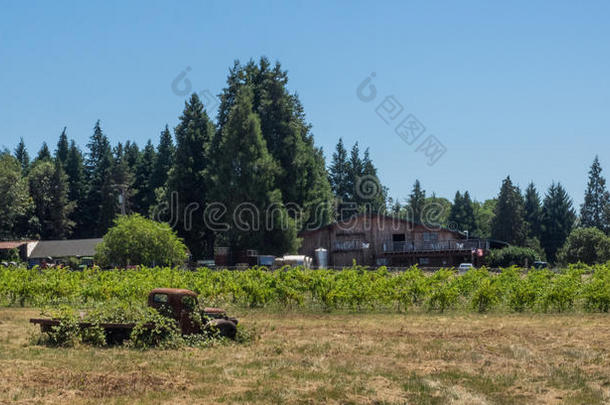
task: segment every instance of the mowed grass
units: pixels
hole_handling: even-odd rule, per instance
[[[590,404],[610,402],[610,315],[510,315],[416,314],[294,313],[282,314],[266,311],[236,311],[242,322],[256,328],[260,338],[247,345],[221,345],[206,349],[157,350],[141,351],[123,348],[102,349],[85,346],[63,349],[34,346],[28,342],[37,329],[28,323],[28,318],[39,315],[37,310],[2,308],[0,312],[0,403],[107,403],[126,404],[149,403],[270,403],[461,404],[561,403]]]

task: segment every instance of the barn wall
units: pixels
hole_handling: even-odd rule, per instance
[[[384,260],[384,244],[391,242],[394,234],[403,234],[405,241],[423,241],[425,232],[435,232],[439,241],[459,238],[458,234],[445,229],[434,231],[427,229],[421,225],[415,225],[410,222],[390,217],[373,215],[371,216],[359,215],[345,222],[332,224],[319,230],[302,233],[302,246],[299,253],[314,257],[314,265],[319,265],[315,260],[315,249],[322,248],[329,250],[329,266],[351,266],[354,260],[357,264],[372,266],[379,264],[378,259]],[[391,259],[386,259],[390,265],[408,265],[417,263],[417,259],[413,257],[409,263],[391,263]],[[434,263],[448,262],[448,259],[433,258]],[[362,248],[362,244],[367,244],[369,248]]]

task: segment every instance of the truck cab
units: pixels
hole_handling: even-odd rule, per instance
[[[185,289],[163,288],[152,289],[149,294],[148,299],[148,306],[154,308],[161,313],[176,320],[181,330],[184,335],[200,333],[207,327],[213,326],[217,328],[222,335],[233,338],[236,332],[237,319],[228,317],[225,310],[219,308],[207,307],[200,311],[197,295],[195,292]],[[201,318],[201,324],[195,321],[196,318]]]

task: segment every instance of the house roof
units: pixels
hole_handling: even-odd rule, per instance
[[[406,219],[395,216],[387,215],[376,213],[359,213],[345,220],[340,221],[336,221],[330,224],[320,227],[316,229],[301,231],[298,235],[304,235],[310,233],[317,232],[338,225],[339,223],[348,224],[353,221],[357,218],[367,216],[371,218],[374,217],[407,223],[408,223],[414,226],[426,226],[421,223],[416,222]],[[443,226],[438,226],[437,229],[452,233],[461,237],[466,236],[461,231],[453,230]]]
[[[83,239],[65,240],[39,241],[38,243],[29,256],[31,258],[38,259],[50,257],[55,258],[78,256],[93,256],[95,253],[95,248],[102,240],[100,237],[95,239]]]
[[[26,244],[32,241],[3,241],[5,242],[0,242],[0,250],[6,250],[18,248],[23,245]]]

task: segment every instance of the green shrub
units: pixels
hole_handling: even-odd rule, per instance
[[[582,291],[582,296],[584,300],[584,309],[590,312],[608,312],[610,309],[610,267],[597,266],[588,281],[584,285]]]
[[[483,313],[488,311],[500,301],[500,294],[501,292],[497,285],[498,284],[495,280],[488,277],[481,280],[473,294],[471,300],[471,307],[480,313]]]
[[[67,306],[61,306],[60,308],[47,312],[43,312],[43,315],[48,316],[60,322],[57,326],[52,326],[50,331],[43,333],[38,343],[44,344],[49,346],[58,347],[72,347],[77,345],[82,341],[81,331],[79,324],[79,319],[74,309]]]
[[[130,336],[130,345],[135,348],[144,349],[155,347],[164,348],[176,348],[181,344],[180,337],[180,331],[176,322],[172,319],[162,315],[153,308],[148,308],[144,317],[137,322]]]
[[[486,260],[488,265],[492,267],[507,267],[515,265],[520,266],[525,266],[526,262],[531,266],[539,257],[539,256],[534,249],[525,247],[509,246],[504,248],[491,250]]]
[[[452,308],[457,304],[459,295],[458,285],[455,281],[455,276],[452,270],[441,269],[429,277],[429,294],[427,304],[429,310],[438,310],[443,313],[446,309]]]
[[[166,223],[161,223],[145,218],[138,214],[126,216],[120,216],[116,219],[113,227],[109,229],[102,241],[96,248],[96,261],[104,266],[119,266],[124,267],[128,265],[165,266],[174,266],[183,264],[187,257],[187,250],[182,240],[178,238],[175,231]]]
[[[550,310],[558,312],[563,312],[572,308],[577,297],[581,280],[581,271],[577,270],[571,270],[563,274],[560,274],[552,278],[549,283],[540,295],[539,304],[542,311],[547,312]]]
[[[581,262],[590,265],[604,263],[610,260],[610,237],[606,235],[600,230],[596,228],[577,228],[571,232],[562,248],[558,251],[558,261],[563,264]]]

